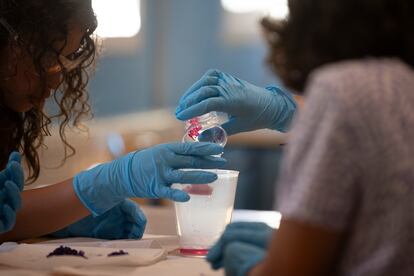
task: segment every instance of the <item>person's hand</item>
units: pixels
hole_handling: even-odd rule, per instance
[[[21,158],[19,152],[13,152],[10,156],[6,168],[0,172],[0,234],[11,230],[15,224],[16,220],[16,215],[17,211],[21,208],[21,196],[20,194],[23,189],[24,185],[24,173],[21,164]]]
[[[215,244],[212,248],[210,248],[206,259],[210,262],[213,269],[217,269],[223,266],[224,259],[224,255],[225,251],[229,244],[236,242],[240,242],[248,244],[253,245],[264,250],[268,248],[274,229],[268,226],[267,224],[258,222],[236,222],[228,225],[219,240]]]
[[[56,238],[79,237],[88,237],[104,239],[140,239],[144,232],[147,220],[144,214],[140,209],[137,204],[130,200],[126,199],[111,209],[96,217],[90,215],[58,231],[49,235]]]
[[[214,182],[218,176],[212,172],[179,170],[185,168],[209,169],[222,167],[227,161],[220,157],[212,157],[223,152],[223,147],[210,143],[173,143],[159,145],[140,151],[132,152],[114,161],[100,165],[87,171],[82,172],[75,176],[73,183],[74,190],[84,205],[95,215],[101,214],[128,197],[155,198],[165,198],[181,202],[189,200],[190,196],[184,191],[169,187],[175,183],[202,184]]]
[[[247,82],[217,70],[209,70],[204,74],[202,78],[192,85],[186,93],[181,98],[178,106],[176,110],[176,117],[180,120],[187,120],[207,113],[213,111],[219,111],[227,113],[230,118],[229,122],[223,124],[223,127],[229,135],[241,132],[254,130],[263,128],[267,128],[284,132],[288,130],[293,116],[296,109],[296,103],[290,93],[284,91],[278,87],[270,87],[264,88],[258,87]]]
[[[254,266],[263,261],[266,255],[266,250],[260,247],[251,244],[238,241],[233,242],[229,243],[223,249],[222,265],[214,269],[217,269],[223,267],[227,276],[246,276],[252,270]]]

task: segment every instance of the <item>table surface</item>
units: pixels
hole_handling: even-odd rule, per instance
[[[88,270],[82,269],[83,274],[64,274],[67,275],[179,275],[184,276],[188,275],[207,276],[224,275],[224,271],[220,270],[216,271],[212,270],[204,258],[196,258],[180,256],[175,249],[178,248],[178,238],[176,234],[175,217],[175,212],[173,206],[163,207],[150,207],[146,206],[142,208],[148,219],[148,223],[146,229],[143,239],[153,239],[159,241],[162,246],[169,252],[166,259],[153,265],[141,267],[119,267],[105,266],[105,268],[93,268],[86,274],[83,273]],[[280,215],[278,212],[264,211],[240,210],[235,210],[233,214],[233,221],[260,221],[265,222],[273,227],[277,228],[280,220]],[[27,276],[54,275],[64,275],[45,271],[31,271],[12,268],[0,265],[0,275],[23,275]],[[33,243],[44,242],[53,243],[53,240],[49,240],[42,238],[24,241],[28,243]],[[102,269],[98,273],[97,270]]]

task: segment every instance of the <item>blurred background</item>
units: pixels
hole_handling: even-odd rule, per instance
[[[265,65],[266,49],[259,22],[263,16],[286,17],[287,8],[285,0],[258,0],[252,1],[224,0],[92,0],[99,25],[97,33],[102,39],[102,49],[95,73],[90,80],[90,97],[94,118],[86,123],[89,133],[73,131],[67,135],[69,140],[78,152],[61,166],[63,147],[56,134],[46,140],[47,148],[41,149],[42,167],[41,176],[32,187],[50,184],[63,180],[97,163],[107,161],[132,150],[145,148],[160,143],[180,140],[184,133],[184,124],[175,119],[174,110],[181,95],[210,68],[216,68],[260,86],[280,83]],[[232,137],[226,148],[224,157],[228,158],[228,168],[240,171],[235,208],[246,209],[269,210],[273,208],[274,189],[282,151],[280,144],[286,140],[286,135],[268,131],[260,131]],[[166,204],[161,201],[145,201],[149,204]]]

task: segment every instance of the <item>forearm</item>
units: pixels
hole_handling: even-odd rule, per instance
[[[248,276],[259,276],[272,275],[270,274],[265,274],[266,272],[265,273],[266,266],[265,268],[263,262],[262,262],[258,264],[249,271]]]
[[[90,213],[79,200],[73,188],[72,179],[43,188],[30,190],[22,192],[22,208],[17,214],[16,226],[10,232],[0,235],[0,242],[9,241],[16,241],[41,236],[58,230],[90,214]]]
[[[274,233],[266,256],[263,261],[255,267],[249,272],[249,276],[268,275],[289,275],[293,276],[300,275],[331,275],[338,257],[340,256],[342,243],[345,234],[334,230],[308,224],[285,218],[282,220],[278,231]]]

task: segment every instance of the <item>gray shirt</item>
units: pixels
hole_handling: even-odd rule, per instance
[[[278,189],[277,208],[285,217],[306,223],[345,232],[347,236],[346,244],[338,267],[339,275],[414,275],[414,70],[397,59],[365,59],[326,65],[313,73],[307,86],[305,106],[300,112],[292,132],[292,137],[288,145]]]

